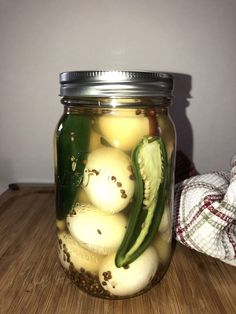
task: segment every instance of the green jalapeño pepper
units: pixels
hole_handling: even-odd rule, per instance
[[[136,181],[134,196],[135,200],[133,209],[131,212],[126,232],[123,240],[116,254],[115,262],[117,267],[127,266],[143,253],[153,239],[158,229],[162,216],[164,210],[167,192],[168,178],[168,164],[165,146],[162,139],[157,136],[146,136],[134,149],[131,157],[134,174]]]
[[[63,115],[58,125],[58,126],[55,138],[56,142],[56,153],[57,165],[55,175],[55,179],[57,183],[56,198],[56,213],[57,219],[64,219],[72,208],[78,189],[82,183],[83,179],[83,174],[85,166],[85,162],[87,158],[89,141],[91,120],[86,116],[79,116],[75,114],[68,115]]]

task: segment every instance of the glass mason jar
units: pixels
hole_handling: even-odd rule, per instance
[[[173,181],[175,153],[175,130],[167,110],[171,103],[173,86],[173,77],[169,74],[156,72],[80,71],[60,73],[62,103],[64,107],[64,112],[58,124],[55,134],[55,166],[57,227],[59,259],[68,277],[82,290],[94,296],[110,299],[119,299],[131,297],[143,293],[155,285],[163,276],[169,264],[171,255]]]

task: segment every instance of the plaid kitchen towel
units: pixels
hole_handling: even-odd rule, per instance
[[[231,167],[231,171],[219,172],[194,176],[175,185],[175,198],[174,205],[175,209],[174,220],[174,230],[176,239],[181,243],[198,251],[219,259],[229,264],[236,266],[236,155],[232,158]]]

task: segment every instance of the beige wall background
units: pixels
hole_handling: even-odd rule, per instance
[[[10,182],[53,182],[53,153],[52,140],[54,128],[63,109],[58,97],[59,91],[58,74],[63,71],[74,70],[117,69],[130,70],[160,70],[186,74],[190,78],[189,89],[191,98],[186,101],[186,94],[182,97],[187,106],[181,109],[181,91],[185,89],[185,82],[178,82],[178,100],[176,106],[172,108],[180,133],[178,146],[192,157],[199,171],[204,172],[227,169],[231,157],[236,151],[236,53],[236,0],[149,0],[143,1],[83,0],[43,0],[39,1],[25,0],[0,0],[0,91],[1,95],[0,132],[0,186],[2,191]],[[185,131],[192,133],[186,137]]]

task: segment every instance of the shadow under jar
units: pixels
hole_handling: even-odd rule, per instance
[[[171,255],[173,181],[175,154],[175,129],[168,113],[168,108],[171,103],[173,86],[173,79],[170,74],[155,72],[100,71],[61,72],[60,76],[62,103],[65,109],[55,131],[55,165],[57,230],[59,259],[68,277],[82,290],[93,296],[109,299],[119,299],[131,297],[142,293],[153,287],[163,276],[168,267]]]

